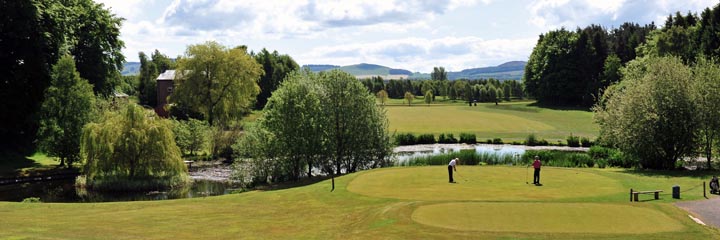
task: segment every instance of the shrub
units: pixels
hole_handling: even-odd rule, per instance
[[[567,146],[572,147],[580,147],[580,140],[578,136],[573,136],[571,133],[571,135],[567,137]]]
[[[450,134],[447,134],[444,140],[445,141],[440,143],[458,143],[458,141],[451,132]]]
[[[441,133],[438,138],[438,141],[436,142],[441,143],[446,143],[447,141],[446,137],[444,133]]]
[[[503,144],[503,142],[501,138],[494,138],[492,141],[493,144]]]
[[[395,135],[395,143],[398,145],[412,145],[416,143],[416,137],[411,133],[399,133]]]
[[[416,141],[416,144],[432,144],[436,143],[435,139],[433,134],[421,134],[423,135],[419,135]]]
[[[487,139],[486,142],[488,144],[492,144],[492,139]]]
[[[584,147],[592,147],[593,143],[586,137],[582,137],[584,138],[581,138],[580,143],[581,141],[581,146]]]
[[[594,162],[592,158],[588,155],[584,153],[576,153],[569,155],[568,158],[573,164],[574,165],[570,167],[594,167]]]
[[[530,146],[547,146],[548,144],[549,143],[545,140],[543,139],[539,139],[534,135],[536,134],[529,134],[527,138],[526,137],[525,145]]]
[[[460,143],[472,144],[476,144],[477,142],[476,135],[473,133],[461,133],[460,136]]]
[[[43,202],[39,199],[41,198],[35,197],[29,197],[24,199],[23,198],[22,203],[41,203]]]

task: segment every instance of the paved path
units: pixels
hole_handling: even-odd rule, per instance
[[[708,225],[716,228],[720,228],[720,197],[713,196],[709,199],[705,200],[691,201],[679,202],[675,203],[675,205],[687,211],[692,215],[697,218],[698,218]]]

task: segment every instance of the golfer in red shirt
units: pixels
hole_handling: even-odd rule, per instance
[[[541,163],[538,156],[535,156],[533,164],[532,164],[534,168],[534,178],[533,183],[536,185],[540,185],[540,175]]]

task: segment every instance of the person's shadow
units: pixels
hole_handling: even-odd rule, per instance
[[[540,183],[535,183],[537,184],[533,184],[536,186],[544,186]]]

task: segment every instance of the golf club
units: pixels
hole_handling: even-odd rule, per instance
[[[467,178],[466,178],[463,176],[459,174],[460,173],[456,171],[455,174],[461,178],[463,179],[463,181],[467,182],[468,181]]]
[[[526,184],[529,184],[528,179],[529,164],[528,166],[527,164],[526,169]]]

